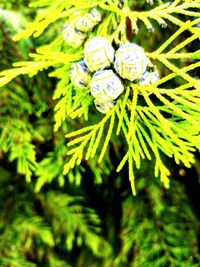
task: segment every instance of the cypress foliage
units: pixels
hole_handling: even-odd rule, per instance
[[[188,189],[188,183],[192,193],[199,191],[199,184],[193,185],[191,181],[197,181],[199,174],[199,165],[197,152],[200,146],[199,131],[199,75],[200,1],[186,0],[169,2],[165,1],[101,0],[88,1],[84,0],[39,0],[31,1],[20,1],[18,5],[13,1],[3,1],[0,5],[0,52],[1,56],[0,75],[0,196],[0,267],[23,267],[45,266],[49,267],[92,266],[118,267],[173,266],[200,266],[199,239],[199,216],[194,206],[195,200]],[[95,108],[94,99],[89,85],[82,89],[70,82],[70,74],[73,63],[82,60],[84,56],[84,45],[95,36],[107,38],[115,50],[127,41],[135,43],[141,46],[149,60],[149,69],[153,70],[154,64],[161,78],[147,85],[141,85],[135,81],[123,80],[124,91],[104,115]],[[79,47],[71,47],[64,38],[65,24],[71,25],[84,16],[88,15],[96,7],[102,18],[86,34],[85,39]]]

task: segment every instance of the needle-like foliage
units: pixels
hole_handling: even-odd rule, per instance
[[[169,157],[174,158],[177,164],[182,163],[189,168],[194,162],[194,151],[199,148],[199,93],[200,83],[198,78],[194,74],[200,67],[199,59],[200,53],[197,44],[200,36],[199,1],[175,1],[171,3],[159,3],[150,9],[143,11],[137,10],[131,5],[131,1],[125,1],[123,6],[119,8],[118,1],[61,1],[35,1],[30,4],[31,7],[41,7],[42,11],[37,16],[34,22],[30,22],[26,28],[15,36],[15,40],[32,36],[37,37],[43,35],[56,25],[60,25],[50,43],[38,48],[36,53],[29,54],[32,60],[14,63],[15,68],[1,72],[0,83],[2,87],[20,74],[36,75],[40,71],[51,67],[55,69],[50,75],[58,80],[54,93],[55,107],[55,123],[54,128],[56,132],[65,121],[72,120],[76,121],[85,120],[85,127],[71,132],[69,128],[66,137],[68,141],[67,161],[64,167],[64,174],[66,174],[77,165],[81,164],[83,159],[89,160],[94,157],[99,164],[104,158],[105,153],[109,150],[109,144],[114,134],[123,140],[126,151],[117,168],[118,173],[127,163],[129,168],[129,177],[133,194],[137,194],[134,183],[134,168],[141,168],[141,160],[155,158],[155,176],[159,177],[167,188],[169,184],[169,172],[162,160],[163,153]],[[79,11],[83,14],[93,7],[99,7],[104,14],[102,20],[95,28],[91,35],[104,36],[116,45],[128,41],[127,33],[133,31],[138,32],[135,38],[145,50],[149,59],[156,64],[161,75],[161,79],[149,86],[141,86],[131,82],[126,82],[124,94],[120,96],[114,108],[104,116],[95,111],[92,97],[89,88],[82,90],[73,86],[68,78],[72,62],[80,60],[83,55],[82,47],[78,49],[71,48],[66,45],[61,33],[61,21],[71,22],[77,15]],[[24,150],[30,157],[29,161],[33,166],[28,163],[21,168],[21,172],[26,174],[28,180],[30,180],[31,171],[35,167],[33,163],[34,159],[32,148],[27,146]],[[146,36],[152,37],[161,29],[166,36],[160,39],[156,48],[151,46],[150,38],[148,43],[143,41]],[[12,153],[11,160],[15,159],[20,152],[17,150]],[[137,30],[141,20],[144,24]],[[134,41],[134,35],[128,38]],[[169,24],[168,28],[161,28]],[[96,112],[96,116],[90,114]],[[24,171],[24,167],[30,171]]]

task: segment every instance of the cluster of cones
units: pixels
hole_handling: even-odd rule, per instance
[[[127,43],[123,44],[115,51],[108,39],[101,37],[95,37],[87,42],[84,49],[84,58],[83,60],[72,64],[72,67],[70,75],[71,82],[75,87],[84,88],[84,87],[89,88],[94,100],[95,105],[98,111],[105,113],[111,109],[115,104],[116,99],[121,95],[124,90],[124,80],[135,82],[140,85],[149,85],[151,84],[160,78],[156,68],[151,69],[149,66],[149,61],[142,47],[134,43]]]

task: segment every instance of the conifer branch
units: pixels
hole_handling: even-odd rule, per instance
[[[50,73],[50,77],[55,77],[58,81],[54,94],[55,106],[55,121],[54,130],[58,131],[64,124],[66,120],[77,121],[84,119],[89,126],[67,134],[65,138],[72,138],[68,143],[67,161],[64,168],[64,175],[85,159],[88,160],[96,156],[98,162],[103,161],[115,131],[118,136],[123,138],[127,149],[118,166],[117,171],[121,170],[128,161],[132,182],[134,177],[131,165],[134,161],[136,169],[141,167],[141,159],[147,158],[152,159],[152,152],[156,158],[155,165],[155,171],[156,175],[160,174],[166,186],[168,186],[168,178],[169,172],[163,164],[161,158],[162,153],[174,158],[177,163],[183,162],[187,166],[191,166],[194,160],[192,154],[199,146],[197,115],[199,100],[199,81],[190,73],[199,67],[199,62],[195,62],[199,57],[199,51],[190,52],[182,51],[184,47],[199,39],[199,29],[195,26],[200,22],[199,18],[189,21],[188,17],[198,17],[199,1],[175,1],[171,4],[160,4],[145,11],[132,10],[127,1],[120,8],[118,1],[88,1],[84,0],[65,2],[61,0],[54,2],[50,0],[46,1],[39,1],[32,2],[33,7],[42,6],[44,11],[37,15],[35,21],[15,37],[16,39],[25,38],[32,35],[36,37],[40,35],[53,23],[55,24],[64,19],[69,23],[88,12],[91,8],[99,7],[103,15],[102,19],[91,34],[103,36],[107,38],[116,45],[127,41],[127,17],[130,18],[132,30],[137,31],[138,21],[142,21],[147,29],[153,30],[152,25],[153,20],[162,26],[166,26],[165,20],[169,20],[171,24],[178,25],[178,30],[171,35],[156,51],[146,52],[148,58],[158,61],[165,70],[162,78],[147,86],[141,86],[124,80],[125,93],[117,99],[116,104],[104,117],[99,117],[98,124],[91,114],[93,99],[90,93],[89,86],[83,90],[72,85],[69,78],[72,63],[81,59],[83,55],[82,47],[78,49],[67,46],[61,36],[54,38],[49,44],[38,48],[36,53],[29,54],[34,60],[14,64],[14,68],[0,72],[0,85],[4,86],[18,76],[27,74],[31,76],[35,75],[40,71],[52,67],[56,69]],[[34,148],[30,143],[25,145],[31,155],[26,164],[19,160],[18,169],[27,175],[27,181],[37,166],[34,156]],[[181,137],[181,132],[185,121],[191,130],[191,135],[184,133]],[[186,22],[173,15],[180,14],[187,18]],[[167,88],[164,84],[168,82],[173,83],[173,88]],[[183,42],[181,38],[186,31],[189,36]],[[11,160],[18,159],[13,149]],[[187,67],[182,60],[190,59],[190,63]],[[146,106],[139,106],[142,98]],[[178,61],[180,66],[175,64],[174,60]],[[154,96],[159,103],[154,103]],[[102,140],[106,141],[101,145]]]

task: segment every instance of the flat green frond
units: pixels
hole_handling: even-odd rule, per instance
[[[147,29],[152,31],[153,27],[151,21],[157,22],[162,27],[166,27],[167,25],[167,21],[169,21],[181,27],[189,28],[189,25],[185,25],[185,21],[178,19],[173,15],[176,14],[183,14],[192,17],[198,17],[198,11],[194,10],[193,12],[194,8],[200,9],[200,3],[196,1],[193,1],[189,3],[174,3],[177,1],[174,1],[170,6],[170,3],[164,3],[160,5],[157,7],[153,8],[149,11],[139,12],[135,11],[131,11],[125,7],[121,10],[129,17],[131,22],[132,22],[132,30],[137,31],[137,23],[140,19],[144,24],[144,25]],[[114,12],[119,13],[120,13],[117,9],[113,9]],[[193,29],[188,29],[192,32],[194,32]],[[195,24],[191,23],[190,27]],[[188,9],[193,9],[192,11]]]
[[[39,12],[34,22],[30,23],[29,24],[27,28],[23,31],[15,36],[14,40],[19,40],[23,38],[27,38],[32,35],[35,37],[37,37],[41,35],[47,27],[58,20],[62,18],[66,18],[83,9],[89,9],[93,7],[97,6],[98,1],[80,1],[78,2],[74,0],[69,2],[68,2],[61,0],[57,0],[56,2],[54,1],[48,1],[44,3],[42,3],[39,1],[34,2],[29,5],[35,7],[40,6],[45,6],[44,10],[40,13]]]
[[[191,22],[189,21],[185,22],[184,25],[181,26],[169,39],[158,48],[156,52],[158,53],[156,54],[159,54],[165,50],[179,35],[192,26],[198,23],[199,21],[200,23],[200,19],[196,20],[195,20]],[[193,38],[197,38],[194,34]],[[181,43],[182,45],[182,42]]]
[[[49,62],[25,62],[26,66],[24,67],[20,67],[13,69],[2,71],[0,74],[0,85],[1,87],[7,84],[11,81],[18,76],[22,74],[28,74],[30,77],[35,75],[40,71],[49,67],[52,64]]]
[[[182,117],[183,119],[187,120],[192,124],[197,124],[197,121],[193,119],[193,118],[181,109],[175,104],[174,104],[161,95],[159,92],[155,92],[155,94],[160,101],[164,103],[164,105],[168,106],[173,112],[175,114],[178,116]],[[193,105],[195,106],[192,106],[192,108],[196,107],[195,109],[198,111],[197,105]],[[180,102],[185,103],[187,103],[187,101],[184,102],[184,100]],[[183,105],[183,107],[185,106],[186,108],[186,105]],[[191,103],[190,101],[189,103]]]
[[[71,133],[66,135],[65,137],[68,138],[72,137],[76,137],[77,138],[67,143],[69,147],[76,145],[76,146],[68,150],[67,154],[72,155],[68,162],[65,165],[64,170],[64,174],[69,173],[67,172],[77,164],[80,163],[84,154],[86,147],[88,147],[86,154],[87,155],[87,159],[90,157],[94,157],[94,154],[95,155],[101,140],[104,134],[105,134],[105,139],[104,144],[102,147],[101,153],[99,157],[99,162],[102,160],[109,142],[111,138],[111,135],[113,130],[115,119],[115,110],[117,107],[115,106],[111,111],[107,113],[105,117],[98,123],[92,126],[89,126]],[[109,119],[110,119],[109,126],[108,130],[106,134],[104,132],[106,124]],[[78,138],[75,136],[80,136]]]
[[[119,104],[120,111],[119,122],[117,128],[116,135],[119,135],[122,125],[123,118],[124,114],[126,111],[126,107],[128,99],[130,92],[130,87],[127,87],[123,100],[122,99],[120,106]]]
[[[129,178],[131,186],[132,192],[135,197],[136,194],[135,184],[134,180],[135,180],[133,168],[133,159],[131,154],[129,153],[128,161],[129,171]]]
[[[36,267],[36,264],[26,261],[22,256],[21,258],[18,256],[15,257],[15,256],[11,258],[10,256],[8,257],[3,257],[5,256],[1,257],[0,262],[2,265],[3,266],[23,267]]]
[[[195,226],[195,219],[193,215],[190,217],[190,211],[186,208],[189,203],[187,199],[187,204],[181,205],[182,200],[187,198],[183,188],[180,183],[175,183],[176,190],[172,192],[160,190],[157,184],[155,189],[155,184],[149,187],[145,190],[145,186],[142,186],[140,190],[144,190],[145,192],[145,196],[138,196],[139,199],[128,198],[124,199],[122,212],[123,216],[121,222],[123,230],[120,234],[122,242],[121,249],[115,261],[121,263],[121,267],[123,262],[130,266],[136,267],[143,266],[147,267],[152,265],[162,267],[167,266],[198,266],[198,261],[188,255],[193,255],[193,249],[197,250],[197,240],[195,236],[196,227]],[[176,195],[181,194],[181,200],[177,201],[175,207],[173,201],[166,202],[166,196],[172,194]],[[191,244],[188,238],[191,234],[194,239],[194,247],[191,247]],[[188,227],[193,229],[193,231],[187,231]],[[145,205],[148,200],[150,205]],[[129,254],[129,260],[126,259]],[[131,255],[135,255],[135,257],[130,257]],[[178,234],[177,227],[180,231]],[[178,200],[178,195],[175,200]],[[179,186],[178,192],[176,191]]]
[[[132,90],[133,88],[133,99],[131,104],[129,108],[131,113],[130,117],[130,121],[129,126],[128,134],[127,138],[130,139],[135,133],[135,120],[136,120],[135,116],[137,105],[138,91],[137,87],[133,87]]]
[[[37,168],[36,155],[36,149],[34,145],[30,143],[31,137],[31,129],[27,129],[26,122],[15,120],[5,121],[2,117],[1,121],[1,125],[0,130],[1,130],[0,143],[0,150],[5,153],[9,151],[9,162],[16,161],[17,167],[17,171],[25,176],[27,182],[31,182],[31,177],[33,173]]]
[[[145,139],[153,153],[155,157],[155,168],[154,172],[156,177],[160,176],[161,181],[164,183],[165,187],[169,188],[169,177],[170,173],[163,163],[160,157],[159,149],[165,153],[169,153],[167,154],[169,157],[172,156],[172,152],[168,149],[167,143],[162,139],[164,138],[160,138],[159,134],[156,133],[155,128],[154,131],[148,121],[142,113],[140,113],[141,116],[144,121],[144,123],[147,123],[147,126],[150,131],[150,136],[144,132],[146,131],[145,130],[142,125],[140,125],[140,129]],[[166,147],[167,149],[165,152]]]
[[[76,90],[76,94],[73,98],[72,96],[73,101],[73,105],[72,103],[71,109],[67,109],[67,115],[73,119],[77,118],[78,117],[84,116],[87,121],[88,115],[88,111],[89,107],[91,104],[91,98],[89,95],[89,91],[87,90],[80,91],[79,89]],[[70,99],[71,99],[71,97],[67,97]]]
[[[142,134],[139,123],[138,126],[136,129],[136,133],[139,144],[141,147],[144,153],[143,156],[144,154],[144,158],[146,158],[150,160],[152,159],[150,158],[152,158],[148,148],[145,140]]]
[[[47,197],[45,207],[45,213],[51,216],[53,219],[54,224],[52,226],[55,232],[59,232],[60,227],[63,229],[63,237],[61,237],[65,239],[65,245],[68,251],[72,250],[74,245],[80,246],[82,242],[93,252],[95,256],[99,257],[109,255],[111,252],[111,248],[108,242],[100,236],[101,230],[101,221],[96,213],[93,209],[86,206],[84,202],[81,203],[82,197],[76,197],[65,194],[61,194],[57,192],[51,192]],[[62,242],[62,239],[57,239],[57,242]],[[59,219],[59,223],[55,222]]]
[[[108,144],[111,138],[111,134],[112,134],[115,121],[115,114],[114,111],[111,115],[109,127],[107,132],[105,140],[98,160],[99,164],[102,160],[106,151]],[[93,154],[95,154],[94,151]]]
[[[25,143],[21,143],[17,144],[11,148],[9,160],[12,161],[17,160],[17,170],[20,174],[24,174],[27,182],[30,182],[31,180],[32,173],[36,170],[37,166],[36,159],[35,154],[36,156],[35,147],[35,146],[31,144]]]
[[[22,230],[22,236],[19,236],[19,242],[22,244],[24,241],[24,248],[29,248],[29,245],[30,243],[28,239],[31,238],[33,238],[34,235],[36,235],[46,244],[51,247],[54,246],[54,239],[49,227],[46,226],[40,217],[32,217],[28,219],[20,218],[18,218],[13,226],[14,228],[16,227],[17,229],[19,224]],[[24,240],[24,236],[26,236],[26,240]]]
[[[162,63],[168,68],[181,77],[186,81],[192,86],[193,86],[197,89],[199,89],[200,82],[195,79],[186,73],[182,70],[178,68],[173,64],[168,61],[168,60],[161,57],[161,58],[158,60]]]
[[[39,161],[38,166],[35,172],[36,177],[37,175],[37,180],[35,186],[35,192],[38,193],[44,185],[49,184],[55,179],[57,179],[59,186],[64,186],[65,180],[65,178],[63,174],[63,171],[64,157],[66,153],[66,147],[61,144],[56,148],[54,152],[49,152],[45,158],[40,162]]]

